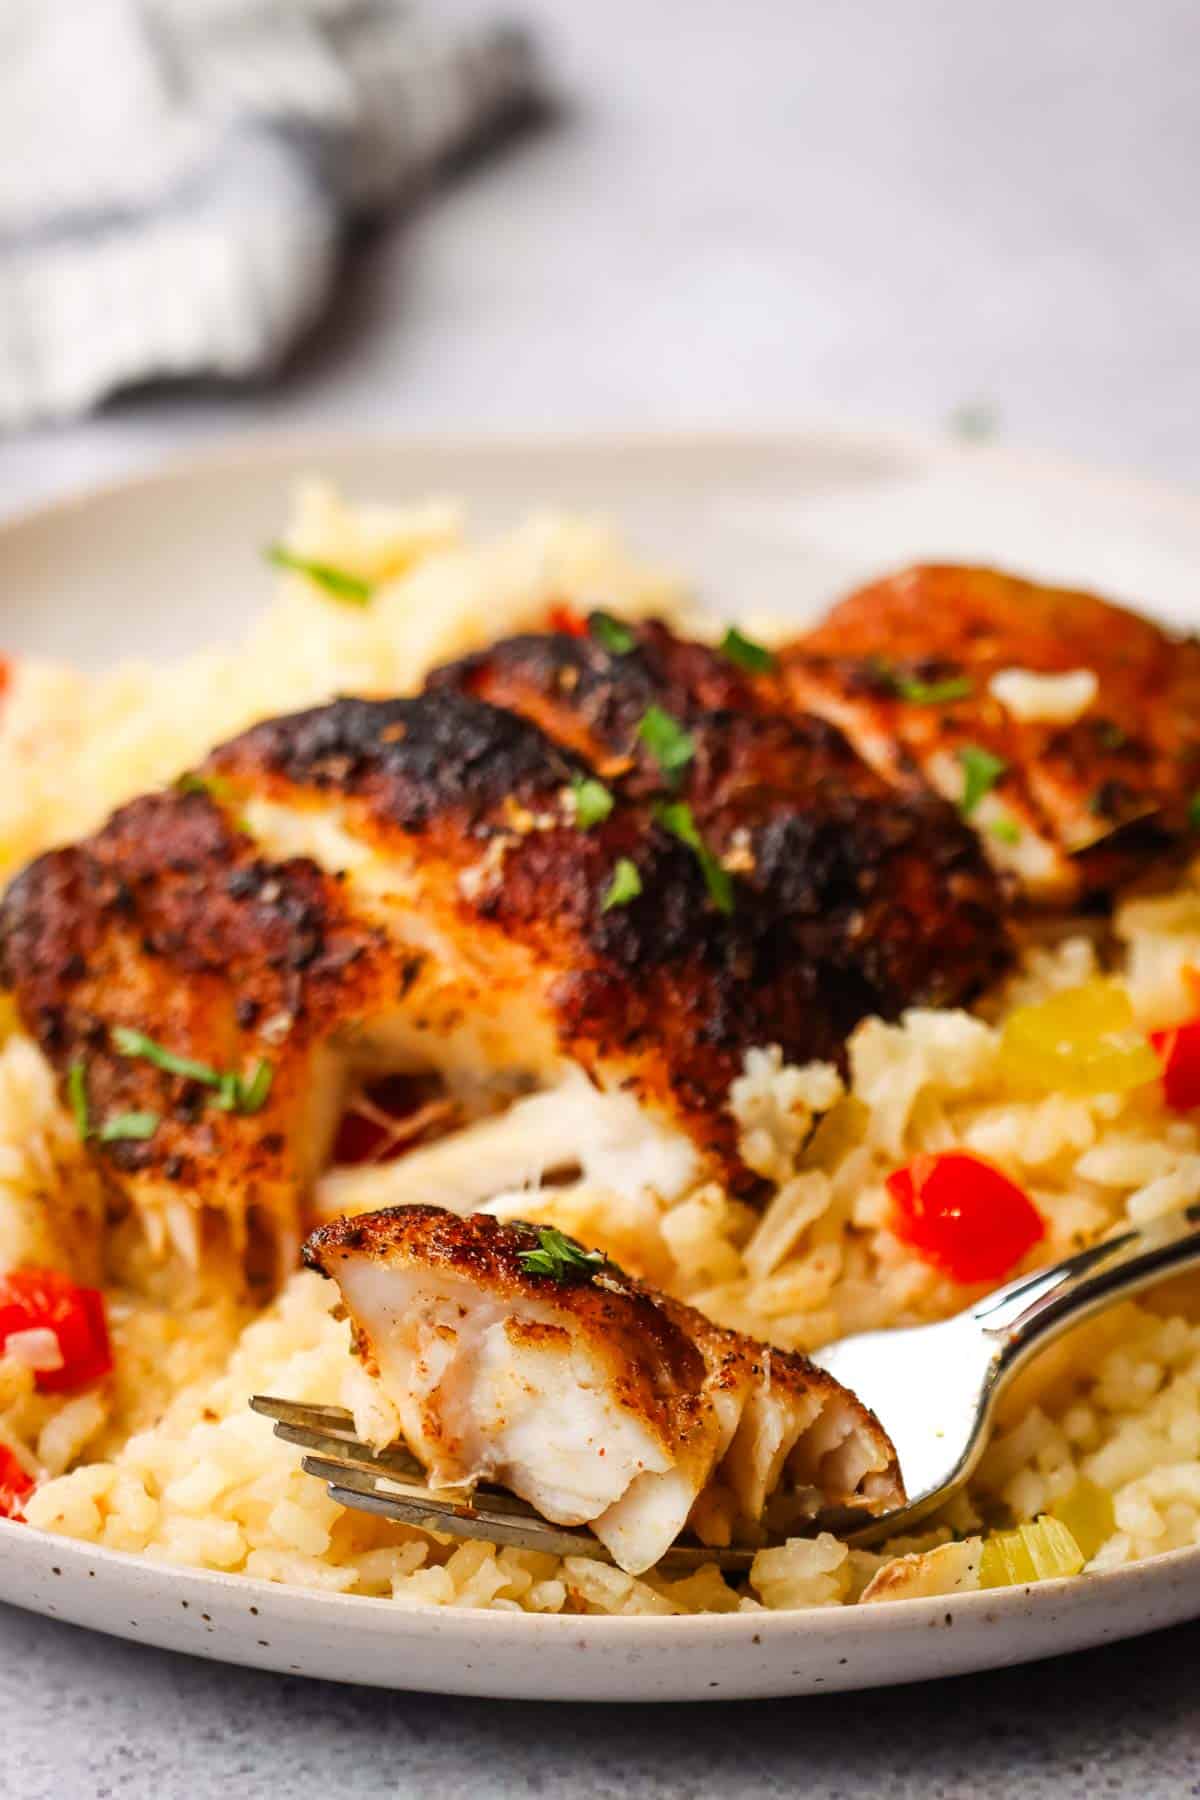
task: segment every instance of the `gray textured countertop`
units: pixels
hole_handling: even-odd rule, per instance
[[[411,219],[359,247],[347,269],[344,305],[272,389],[234,396],[191,390],[126,399],[81,425],[0,443],[0,510],[229,434],[353,425],[382,429],[880,423],[937,426],[966,404],[988,408],[1006,438],[1187,481],[1200,481],[1200,255],[1194,181],[1200,160],[1200,23],[1193,0],[1144,0],[1136,8],[1015,0],[1003,8],[949,7],[937,0],[866,0],[840,7],[772,0],[716,8],[678,0],[514,0],[541,25],[570,104],[562,119],[467,175]],[[1200,1729],[1194,1697],[1200,1626],[1039,1667],[877,1695],[655,1711],[563,1709],[385,1695],[234,1670],[111,1641],[0,1607],[0,1792],[23,1800],[284,1795],[657,1796],[1066,1796],[1200,1794]]]

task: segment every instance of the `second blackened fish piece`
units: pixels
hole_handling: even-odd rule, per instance
[[[1039,585],[985,568],[923,565],[887,577],[852,594],[781,654],[781,675],[794,704],[838,724],[872,765],[906,792],[927,785],[960,805],[995,863],[1037,904],[1068,905],[1098,899],[1195,843],[1200,799],[1200,642],[1175,638],[1152,622],[1089,594]]]

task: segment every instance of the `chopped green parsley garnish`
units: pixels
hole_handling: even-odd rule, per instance
[[[222,1075],[217,1103],[222,1109],[249,1115],[261,1110],[269,1094],[273,1079],[273,1067],[267,1062],[260,1059],[248,1080],[236,1072],[228,1072]]]
[[[203,776],[194,772],[186,772],[177,778],[173,785],[176,793],[183,795],[203,793],[219,806],[230,806],[236,801],[233,786],[218,775]],[[251,836],[245,817],[235,817],[232,822],[238,831]]]
[[[990,835],[997,840],[1008,845],[1014,845],[1020,841],[1021,833],[1019,828],[1013,820],[1001,817],[993,821],[988,828]]]
[[[967,676],[953,676],[930,682],[894,672],[889,672],[889,679],[896,694],[901,698],[914,704],[927,705],[940,705],[969,697],[973,691],[972,683]]]
[[[580,1279],[590,1279],[597,1269],[604,1266],[606,1259],[602,1252],[585,1250],[573,1240],[554,1228],[538,1228],[538,1248],[521,1252],[518,1259],[525,1273],[546,1276],[560,1283]]]
[[[273,544],[265,552],[268,560],[277,566],[306,577],[332,597],[348,604],[363,606],[369,603],[374,591],[374,584],[346,570],[323,562],[302,557],[281,544]]]
[[[1102,748],[1112,751],[1123,748],[1128,742],[1128,733],[1118,724],[1107,719],[1097,722],[1097,736]]]
[[[576,775],[571,780],[571,792],[574,799],[575,821],[580,829],[587,830],[607,819],[613,810],[614,800],[610,790],[598,779]]]
[[[636,865],[628,858],[622,857],[616,863],[611,881],[602,902],[602,912],[627,905],[642,892],[642,882]]]
[[[929,681],[899,671],[884,657],[874,656],[867,659],[865,669],[872,679],[898,697],[915,704],[932,705],[947,703],[968,697],[973,693],[973,684],[967,676],[960,675]]]
[[[1200,791],[1196,791],[1191,797],[1188,808],[1188,818],[1189,826],[1194,830],[1200,830]]]
[[[1007,771],[1008,764],[1001,758],[976,744],[965,744],[958,750],[957,755],[964,772],[964,789],[959,805],[964,816],[970,816],[983,798],[987,795]]]
[[[86,1084],[86,1074],[85,1065],[82,1060],[76,1060],[70,1066],[67,1079],[67,1091],[73,1117],[81,1140],[86,1140],[90,1135],[91,1129]]]
[[[152,1111],[132,1111],[114,1115],[96,1127],[92,1125],[86,1087],[86,1068],[83,1060],[77,1060],[70,1065],[67,1080],[68,1095],[72,1112],[80,1138],[85,1141],[94,1136],[103,1144],[127,1139],[145,1139],[151,1136],[160,1122],[159,1114]]]
[[[652,704],[646,711],[638,726],[637,735],[646,745],[663,774],[673,786],[682,772],[695,755],[695,741],[693,736],[683,728],[675,718],[657,705]]]
[[[633,633],[628,627],[608,613],[594,610],[589,616],[588,623],[590,634],[605,650],[614,655],[624,655],[634,650],[636,641]]]
[[[160,1115],[153,1111],[129,1111],[115,1116],[105,1121],[99,1129],[98,1136],[101,1142],[112,1142],[126,1140],[145,1140],[152,1136],[160,1123]]]
[[[734,626],[729,626],[719,648],[728,659],[749,672],[756,673],[767,673],[775,668],[777,659],[772,651],[747,637]]]
[[[709,895],[717,909],[727,915],[734,911],[733,884],[730,876],[706,845],[695,822],[691,807],[683,802],[663,803],[656,808],[656,817],[661,825],[693,851],[700,865]]]
[[[216,801],[227,803],[234,799],[234,791],[230,783],[215,775],[202,775],[192,770],[179,775],[174,784],[175,791],[182,795],[197,793],[206,794]]]
[[[219,1090],[223,1081],[222,1073],[211,1066],[172,1052],[139,1030],[118,1026],[113,1029],[112,1038],[118,1053],[124,1057],[146,1060],[163,1071],[196,1081]]]
[[[165,1072],[195,1081],[216,1091],[218,1104],[223,1110],[254,1114],[261,1109],[269,1093],[273,1077],[272,1065],[260,1059],[248,1080],[234,1071],[220,1071],[210,1065],[176,1054],[138,1030],[117,1026],[112,1033],[114,1045],[121,1056],[146,1060]]]

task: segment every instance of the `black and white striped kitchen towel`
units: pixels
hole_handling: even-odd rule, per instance
[[[0,27],[0,429],[80,412],[120,387],[164,376],[258,376],[276,366],[330,297],[344,225],[410,195],[438,166],[532,104],[536,81],[529,41],[512,26],[457,32],[402,0],[2,0]]]

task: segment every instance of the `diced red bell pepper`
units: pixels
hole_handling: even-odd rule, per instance
[[[7,1444],[0,1444],[0,1518],[19,1519],[23,1517],[23,1502],[36,1484]]]
[[[587,635],[588,625],[586,617],[574,608],[561,604],[551,606],[548,617],[550,629],[555,632],[576,637],[583,637]]]
[[[363,1090],[364,1105],[361,1111],[352,1103],[341,1119],[332,1153],[332,1162],[339,1167],[393,1161],[410,1145],[406,1135],[389,1128],[417,1111],[424,1101],[426,1084],[420,1077],[397,1074],[375,1081]]]
[[[338,1128],[332,1154],[332,1162],[339,1166],[357,1166],[379,1160],[388,1160],[383,1153],[390,1137],[387,1127],[375,1119],[351,1108],[343,1115]]]
[[[1200,1107],[1200,1018],[1177,1027],[1151,1032],[1150,1041],[1160,1060],[1165,1100],[1168,1106],[1177,1111],[1190,1111]]]
[[[18,1269],[0,1277],[0,1347],[13,1334],[34,1329],[49,1329],[56,1335],[63,1361],[59,1369],[36,1371],[36,1387],[43,1392],[60,1393],[73,1392],[99,1380],[111,1371],[113,1363],[102,1294],[95,1289],[78,1286],[60,1271],[45,1269]]]
[[[1026,1192],[987,1161],[965,1152],[918,1155],[910,1164],[888,1176],[886,1184],[893,1201],[893,1228],[897,1236],[956,1282],[966,1284],[1000,1281],[1046,1233],[1044,1223]]]

